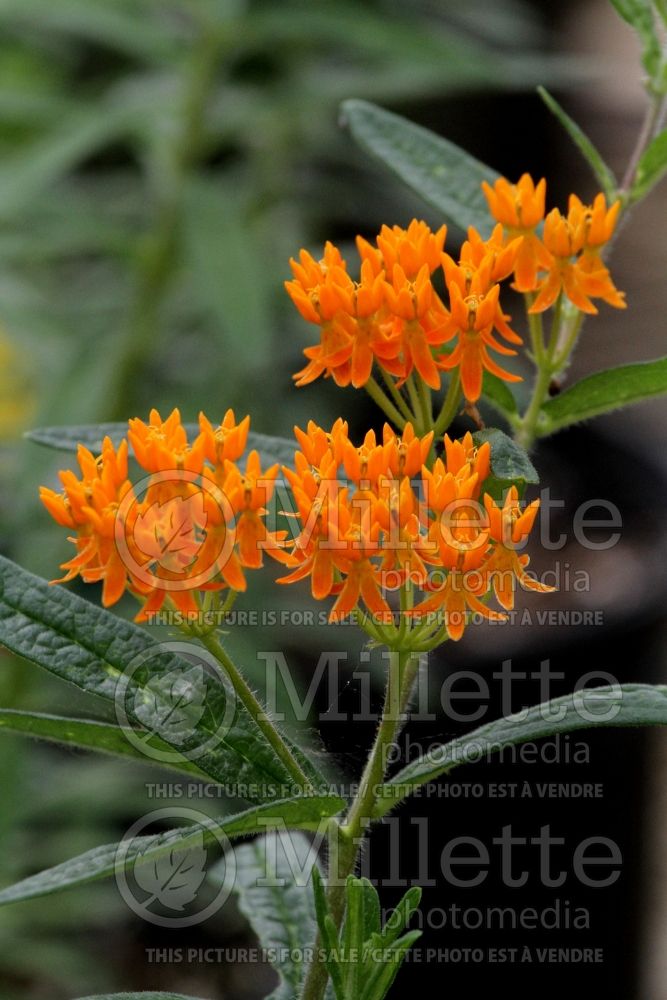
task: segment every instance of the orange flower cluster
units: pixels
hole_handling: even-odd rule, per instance
[[[103,605],[114,605],[127,589],[145,602],[136,620],[145,620],[160,610],[167,601],[184,613],[198,612],[196,591],[246,590],[245,569],[262,565],[262,553],[279,545],[284,534],[268,532],[265,522],[265,506],[271,497],[278,464],[262,472],[258,452],[250,451],[244,472],[236,464],[247,446],[249,416],[237,424],[231,409],[217,428],[201,413],[198,434],[191,443],[176,409],[164,422],[157,411],[152,409],[148,423],[138,419],[129,420],[128,436],[117,448],[106,437],[98,458],[80,444],[77,455],[81,475],[61,471],[62,493],[43,487],[39,495],[55,521],[72,531],[77,554],[62,565],[68,581],[79,575],[85,582],[103,581]],[[134,486],[128,478],[128,442],[145,477]]]
[[[290,263],[294,277],[284,285],[302,317],[320,328],[320,342],[303,350],[309,363],[293,377],[300,387],[322,376],[333,378],[338,385],[360,387],[368,383],[375,363],[399,388],[414,371],[433,389],[441,388],[441,371],[459,369],[464,396],[472,405],[480,398],[484,370],[508,382],[522,379],[498,365],[489,352],[513,356],[522,339],[510,328],[499,304],[500,282],[512,275],[514,289],[535,296],[529,311],[539,314],[553,305],[561,292],[582,312],[598,312],[591,299],[598,298],[619,309],[625,306],[624,295],[616,289],[601,256],[602,248],[612,237],[620,209],[620,201],[608,208],[604,195],[599,193],[590,207],[571,194],[566,217],[556,207],[545,216],[546,181],[535,182],[525,173],[515,185],[500,177],[494,185],[482,184],[496,227],[486,242],[472,226],[457,261],[443,251],[447,227],[432,232],[424,222],[413,220],[407,228],[383,226],[373,245],[358,235],[357,244],[361,265],[358,279],[353,279],[339,250],[329,241],[319,262],[303,249]],[[435,273],[442,266],[449,304],[443,302],[434,285]]]
[[[374,362],[400,387],[415,370],[427,385],[436,390],[442,385],[440,371],[460,366],[464,393],[471,403],[479,398],[484,368],[509,381],[519,378],[499,367],[489,355],[489,348],[504,354],[517,353],[494,337],[494,330],[512,345],[522,341],[509,327],[498,303],[500,281],[512,272],[521,240],[504,245],[500,226],[487,242],[472,228],[458,264],[443,252],[446,226],[433,233],[425,223],[414,219],[406,229],[383,226],[374,246],[361,237],[356,237],[361,266],[358,281],[352,278],[338,249],[328,242],[319,262],[303,249],[298,261],[290,260],[294,278],[284,285],[303,318],[320,327],[320,343],[304,350],[309,363],[293,377],[300,387],[323,375],[332,377],[338,385],[360,387],[369,382]],[[451,305],[444,305],[434,285],[434,272],[442,267]],[[454,339],[456,344],[450,354],[442,347]]]
[[[490,620],[505,617],[482,602],[493,591],[503,608],[512,609],[516,583],[538,591],[550,590],[526,574],[528,556],[516,552],[530,532],[538,510],[539,500],[522,510],[515,487],[510,489],[501,507],[482,489],[490,471],[490,450],[488,442],[476,448],[469,433],[461,442],[444,437],[445,456],[436,459],[430,471],[425,464],[433,443],[433,433],[418,438],[408,423],[400,437],[386,424],[381,442],[369,431],[360,447],[349,439],[347,424],[339,419],[328,433],[311,421],[306,431],[294,428],[299,448],[295,454],[294,469],[284,468],[294,495],[299,529],[289,549],[278,554],[291,571],[278,582],[292,583],[310,576],[312,595],[317,599],[336,596],[330,619],[338,620],[362,605],[381,620],[392,617],[388,596],[409,580],[414,588],[423,592],[421,602],[408,613],[412,616],[434,618],[434,628],[444,626],[452,640],[461,639],[469,612],[478,612]]]
[[[539,314],[552,306],[561,292],[581,311],[594,314],[598,311],[591,299],[598,298],[617,308],[625,308],[624,294],[617,290],[601,257],[601,251],[613,235],[621,205],[619,200],[608,208],[604,194],[598,194],[590,206],[584,205],[576,195],[570,195],[567,216],[554,207],[545,217],[546,182],[543,178],[536,186],[529,174],[523,174],[516,185],[503,178],[498,179],[493,187],[486,182],[482,184],[492,216],[503,226],[506,242],[522,237],[514,269],[514,288],[523,293],[538,293],[529,311]],[[544,223],[542,237],[538,233],[538,228]]]

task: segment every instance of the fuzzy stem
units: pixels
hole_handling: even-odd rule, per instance
[[[240,700],[260,729],[277,756],[296,784],[306,793],[312,793],[312,786],[307,776],[276,728],[270,720],[265,710],[217,637],[210,633],[196,633],[199,640],[223,668]]]

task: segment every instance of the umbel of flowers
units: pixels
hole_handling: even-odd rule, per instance
[[[360,446],[349,438],[347,422],[339,418],[328,432],[312,422],[295,432],[298,447],[292,467],[282,469],[294,507],[280,526],[267,525],[267,507],[274,493],[279,464],[264,469],[255,450],[241,463],[249,436],[249,416],[238,422],[230,409],[218,427],[200,414],[198,432],[190,441],[176,409],[165,421],[154,409],[148,420],[130,419],[125,439],[117,447],[107,438],[98,457],[81,445],[78,451],[80,474],[61,472],[62,492],[42,488],[42,500],[54,518],[69,530],[77,553],[63,565],[66,579],[103,582],[102,603],[112,605],[128,590],[142,603],[137,620],[148,620],[165,607],[193,614],[210,609],[224,610],[246,586],[246,572],[262,566],[265,552],[284,566],[281,585],[309,578],[313,597],[332,600],[331,621],[353,615],[373,639],[392,648],[430,649],[446,638],[459,640],[472,612],[493,620],[504,616],[488,604],[493,597],[504,611],[512,609],[517,584],[538,591],[550,590],[527,573],[528,556],[521,553],[538,512],[538,501],[523,506],[514,485],[499,500],[486,489],[490,468],[489,443],[475,444],[470,434],[455,442],[444,433],[455,414],[462,390],[471,416],[483,389],[484,373],[512,382],[521,378],[500,366],[494,356],[514,355],[521,342],[500,302],[501,284],[508,280],[525,298],[529,320],[567,299],[577,315],[596,311],[595,298],[621,309],[625,303],[601,257],[613,234],[621,203],[608,206],[602,193],[588,207],[572,194],[565,216],[556,207],[545,216],[546,185],[524,174],[515,185],[502,178],[483,187],[495,225],[488,240],[471,227],[456,259],[444,251],[446,226],[433,233],[425,223],[413,220],[407,229],[383,227],[374,244],[358,236],[359,279],[352,278],[338,248],[327,242],[321,261],[302,250],[286,288],[303,317],[320,329],[320,343],[305,349],[308,364],[294,376],[300,387],[325,375],[341,385],[366,386],[399,430],[386,423],[380,440],[369,430]],[[449,389],[439,417],[433,419],[430,392],[440,388],[442,372],[449,373]],[[144,475],[137,483],[127,477],[130,450]],[[380,372],[389,396],[374,379],[373,370]],[[438,271],[444,295],[436,289]]]
[[[570,195],[567,216],[554,207],[545,217],[546,181],[535,184],[527,173],[514,185],[503,178],[482,186],[496,227],[486,241],[473,226],[456,259],[444,252],[446,226],[433,233],[425,223],[414,219],[406,229],[383,226],[374,245],[357,236],[357,247],[361,262],[358,280],[353,278],[337,247],[327,242],[321,261],[302,249],[298,260],[291,260],[293,277],[285,286],[302,317],[319,328],[320,342],[303,350],[309,363],[293,377],[300,387],[322,376],[332,377],[339,386],[372,387],[374,365],[387,384],[392,401],[400,407],[397,391],[405,385],[411,391],[414,373],[431,389],[440,389],[442,372],[450,372],[460,382],[467,404],[475,404],[481,396],[484,371],[510,382],[522,379],[500,365],[494,355],[511,356],[522,342],[500,304],[501,284],[507,280],[525,296],[529,314],[538,315],[555,304],[561,292],[580,312],[597,313],[594,298],[623,309],[625,296],[616,289],[600,255],[613,234],[620,207],[620,200],[608,208],[604,194],[598,194],[591,206],[584,205],[576,195]],[[443,298],[435,288],[439,279],[447,294]]]
[[[284,534],[268,532],[264,517],[279,467],[277,463],[262,472],[258,452],[251,451],[243,469],[236,463],[245,450],[250,421],[248,416],[238,424],[231,409],[216,428],[201,414],[199,435],[190,443],[176,408],[165,421],[155,409],[146,423],[138,418],[129,420],[127,437],[116,448],[108,437],[104,440],[101,454],[97,457],[81,444],[77,452],[81,477],[70,471],[60,472],[62,492],[41,488],[41,500],[57,522],[71,531],[77,555],[63,564],[66,581],[78,575],[86,582],[103,581],[102,601],[105,606],[114,605],[127,589],[143,602],[136,620],[147,620],[167,603],[186,613],[201,611],[198,593],[246,590],[245,570],[261,567],[264,550],[279,545]],[[128,478],[128,445],[145,476],[135,485]]]
[[[526,573],[528,555],[519,554],[536,518],[538,500],[522,509],[515,487],[510,488],[501,504],[484,491],[491,456],[488,442],[476,447],[469,433],[459,442],[444,436],[444,453],[432,461],[433,433],[418,437],[409,423],[400,436],[386,424],[380,441],[371,430],[359,446],[349,439],[347,423],[339,419],[328,432],[311,421],[305,431],[295,428],[297,444],[293,468],[282,469],[293,495],[292,530],[269,530],[265,517],[279,467],[275,464],[263,472],[257,452],[251,451],[242,470],[237,463],[246,445],[249,417],[237,424],[232,410],[216,428],[201,414],[199,434],[190,442],[176,410],[164,421],[154,409],[148,422],[129,420],[127,438],[116,448],[107,437],[99,457],[80,445],[78,455],[81,474],[61,472],[62,492],[42,488],[42,500],[56,521],[71,531],[77,555],[63,564],[66,581],[78,575],[86,582],[103,581],[103,604],[115,604],[127,589],[143,602],[137,620],[148,620],[166,604],[188,614],[246,589],[246,570],[261,567],[265,551],[288,569],[278,582],[285,584],[308,578],[315,599],[333,598],[331,621],[354,615],[375,640],[393,644],[409,629],[413,649],[428,649],[447,638],[460,639],[471,611],[493,620],[504,616],[484,603],[493,593],[504,610],[513,608],[516,584],[538,591],[550,590]],[[128,445],[146,476],[134,485],[128,478]]]

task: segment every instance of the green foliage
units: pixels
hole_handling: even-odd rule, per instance
[[[384,785],[379,798],[377,817],[384,815],[419,787],[464,764],[473,763],[502,749],[556,734],[597,727],[622,727],[667,725],[667,686],[628,684],[581,690],[488,723],[460,738],[434,748],[424,755],[417,757]]]
[[[153,683],[192,672],[193,664],[172,652],[165,652],[143,630],[94,605],[61,587],[56,588],[6,559],[0,557],[0,642],[15,652],[88,693],[96,695],[112,707],[117,705],[120,678],[124,678],[122,692],[124,712],[139,734],[145,733],[150,748],[153,733],[172,748],[175,761],[195,750],[199,768],[214,781],[241,789],[253,800],[279,797],[283,787],[291,787],[291,777],[256,723],[243,706],[237,703],[229,720],[225,712],[231,692],[221,675],[219,680],[202,671],[201,683],[202,703],[185,702],[178,705],[186,724],[184,732],[165,724],[173,706],[166,703],[169,687]],[[316,787],[324,780],[305,759],[301,762]],[[137,669],[125,671],[133,661]]]
[[[499,175],[454,144],[400,116],[362,100],[347,100],[341,107],[342,120],[360,146],[382,163],[428,203],[442,213],[445,219],[456,224],[465,231],[472,224],[484,235],[491,231],[491,221],[485,197],[480,187],[482,179],[492,184]]]
[[[562,125],[589,165],[602,190],[609,202],[613,202],[617,197],[618,183],[612,171],[590,139],[547,90],[541,86],[536,89],[546,105]]]
[[[0,709],[0,730],[8,733],[26,735],[64,746],[134,759],[145,764],[149,762],[145,754],[132,744],[121,727],[98,721],[62,717],[32,712]],[[184,758],[173,767],[182,773],[188,773],[197,778],[207,780],[207,776],[194,764]],[[171,749],[156,733],[150,736],[150,747],[167,754]]]
[[[520,446],[501,430],[494,428],[487,428],[472,435],[477,446],[489,441],[491,448],[490,473],[482,486],[482,491],[490,494],[495,499],[501,499],[510,486],[515,485],[521,496],[525,492],[526,484],[539,484],[539,476],[526,452]]]
[[[643,153],[638,163],[634,182],[630,194],[631,200],[638,201],[645,197],[649,192],[663,177],[667,171],[667,130],[659,133],[651,142]]]
[[[517,402],[508,383],[489,372],[485,370],[483,381],[483,396],[501,416],[505,417],[510,424],[514,424],[518,413]]]
[[[305,949],[314,945],[317,930],[313,895],[310,888],[310,873],[313,865],[314,847],[304,835],[295,832],[285,836],[273,833],[235,849],[236,875],[235,887],[239,895],[239,905],[265,949],[275,950],[276,959],[273,964],[280,977],[280,984],[271,995],[271,1000],[289,1000],[298,994],[303,981],[305,967],[302,958]],[[277,885],[260,884],[260,879],[277,880]],[[211,872],[212,882],[216,882],[216,869]]]
[[[381,927],[379,898],[376,890],[367,879],[349,876],[346,882],[346,916],[342,932],[338,932],[329,911],[324,885],[319,871],[314,867],[313,876],[316,914],[324,951],[324,960],[332,982],[336,1000],[383,1000],[392,984],[409,948],[421,935],[420,931],[404,932],[420,901],[421,889],[415,886],[408,891],[388,918],[384,928]]]
[[[637,32],[642,48],[642,63],[649,77],[649,85],[654,89],[663,92],[667,79],[663,79],[664,75],[664,70],[662,62],[661,45],[655,18],[654,8],[651,0],[610,0],[619,14]]]
[[[230,817],[199,823],[154,835],[137,837],[126,843],[119,856],[119,844],[103,845],[0,891],[0,906],[50,894],[112,876],[122,868],[126,871],[129,865],[135,870],[171,855],[174,851],[183,852],[215,843],[218,836],[231,839],[269,830],[275,827],[317,831],[323,820],[341,811],[345,804],[343,800],[334,794],[280,800],[257,806]]]
[[[573,424],[664,394],[667,390],[667,357],[649,362],[639,362],[598,372],[586,377],[543,404],[538,429],[539,436],[546,436]]]

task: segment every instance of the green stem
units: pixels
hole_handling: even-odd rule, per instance
[[[584,318],[584,313],[578,310],[574,315],[562,320],[560,329],[552,359],[552,371],[555,376],[566,367],[579,335]],[[570,321],[568,330],[568,318]]]
[[[418,380],[418,389],[420,405],[422,425],[422,431],[425,435],[433,426],[433,414],[431,389],[421,377]]]
[[[414,375],[411,373],[406,382],[411,405],[415,417],[414,426],[415,433],[420,434],[422,433],[421,423],[423,419],[422,412],[422,406],[418,391],[415,382]]]
[[[195,633],[199,640],[223,668],[230,680],[235,692],[296,784],[306,793],[312,793],[312,786],[307,776],[298,762],[267,715],[265,710],[217,637],[210,633]]]
[[[415,418],[403,396],[397,388],[389,374],[380,366],[380,371],[383,379],[397,407],[408,422],[413,423]]]
[[[461,393],[460,390],[460,371],[458,367],[451,375],[447,392],[440,412],[433,427],[435,437],[440,438],[446,431],[456,415],[459,406]]]
[[[654,94],[647,108],[645,116],[618,192],[624,204],[631,198],[633,186],[637,176],[637,169],[643,153],[656,133],[656,127],[661,121],[666,99],[663,94]]]
[[[389,650],[389,665],[384,706],[375,741],[363,773],[357,794],[342,825],[333,820],[329,828],[329,881],[327,900],[330,913],[337,929],[342,925],[345,907],[345,884],[348,875],[354,872],[366,827],[374,815],[378,797],[378,789],[384,778],[388,751],[396,740],[405,706],[409,699],[419,663],[408,648],[394,648]],[[316,958],[309,967],[300,1000],[323,1000],[328,980],[325,964]],[[406,582],[401,591],[401,608],[409,607],[412,599],[409,586]],[[322,945],[319,935],[315,947],[316,956]]]
[[[545,356],[544,342],[543,323],[542,313],[531,313],[530,310],[534,302],[536,297],[534,293],[526,293],[524,297],[530,337],[533,350],[534,360],[535,365],[539,368]]]
[[[542,405],[547,395],[552,374],[548,365],[542,364],[538,369],[529,406],[523,416],[515,434],[515,441],[528,451],[534,442],[537,432],[537,427]]]
[[[386,395],[372,375],[365,384],[365,389],[374,401],[382,410],[389,419],[401,430],[405,427],[406,420],[392,402]]]

